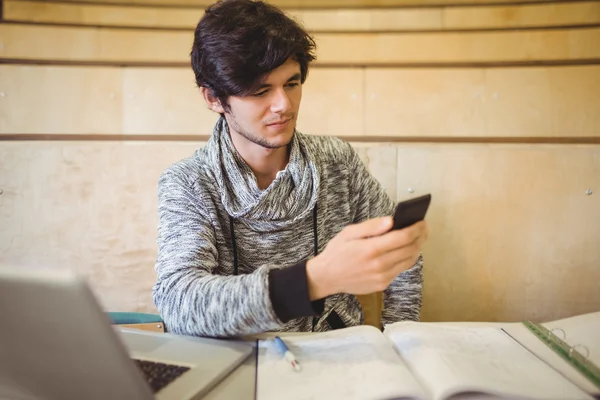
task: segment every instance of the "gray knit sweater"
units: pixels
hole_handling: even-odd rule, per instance
[[[198,150],[193,155],[170,166],[161,176],[158,183],[158,253],[156,263],[157,281],[153,289],[153,299],[168,329],[178,334],[221,337],[246,335],[269,331],[326,331],[340,326],[332,326],[333,317],[345,327],[363,323],[362,308],[354,295],[337,293],[320,302],[309,303],[302,266],[313,254],[316,240],[319,253],[335,235],[348,225],[376,217],[392,214],[394,205],[380,184],[373,178],[350,145],[338,139],[296,133],[292,142],[289,164],[266,189],[261,191],[251,170],[234,148],[224,119],[220,119],[215,126],[215,130],[205,147]],[[396,278],[385,292],[383,323],[419,319],[422,295],[422,258],[413,267]],[[278,304],[276,292],[306,305],[291,311]],[[289,274],[293,265],[299,273]]]

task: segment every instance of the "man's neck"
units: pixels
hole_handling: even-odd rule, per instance
[[[249,141],[237,134],[232,134],[231,138],[237,151],[252,170],[256,177],[259,189],[264,190],[271,184],[276,177],[277,173],[285,168],[289,161],[289,146],[273,149],[268,149]]]

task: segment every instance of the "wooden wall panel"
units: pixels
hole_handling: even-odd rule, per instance
[[[87,28],[75,28],[53,27],[7,24],[2,24],[0,28],[0,58],[13,58],[33,60],[96,60],[100,51],[100,46],[97,29]]]
[[[208,109],[195,83],[192,68],[168,68],[164,69],[150,68],[126,68],[124,74],[124,94],[123,133],[132,134],[211,134],[217,115]],[[303,89],[303,97],[298,128],[307,133],[316,133],[324,135],[338,135],[340,131],[345,135],[363,135],[363,71],[359,69],[315,69],[310,71],[308,80]]]
[[[0,90],[2,95],[0,99],[0,133],[81,133],[114,134],[121,132],[122,97],[121,90],[122,71],[118,68],[78,67],[40,67],[34,66],[0,65]]]
[[[443,29],[468,29],[517,27],[548,26],[562,26],[580,24],[597,24],[600,20],[600,3],[595,1],[588,2],[572,2],[541,4],[530,4],[515,6],[471,7],[444,8],[443,21]]]
[[[547,67],[468,69],[312,69],[305,84],[298,128],[302,131],[315,134],[348,136],[552,137],[600,137],[600,66],[574,66],[570,67]],[[0,133],[113,134],[211,134],[216,115],[207,109],[193,79],[191,68],[133,68],[34,66],[2,65],[0,69],[1,103]]]
[[[315,36],[318,46],[318,62],[323,63],[355,64],[366,63],[394,64],[401,63],[460,63],[568,60],[600,57],[600,29],[588,29],[541,31],[501,31],[497,32],[457,33],[372,34],[320,34]]]
[[[465,320],[514,321],[526,319],[549,320],[600,309],[600,293],[596,285],[600,277],[598,243],[600,239],[600,191],[600,146],[526,145],[406,145],[398,148],[398,199],[409,198],[407,187],[415,190],[414,196],[431,192],[433,197],[428,219],[432,231],[424,252],[425,262],[425,281],[424,320]],[[592,189],[593,195],[585,194],[588,188]]]
[[[123,74],[124,80],[123,85],[123,133],[130,134],[211,134],[214,123],[219,116],[208,108],[196,84],[193,72],[191,68],[125,68]]]
[[[398,195],[397,184],[398,163],[397,154],[398,145],[382,143],[352,143],[353,146],[361,160],[368,168],[371,173],[382,185],[391,199],[396,200]]]
[[[285,10],[292,16],[302,22],[308,30],[318,31],[421,30],[460,29],[477,29],[546,26],[564,26],[580,24],[592,24],[600,22],[600,2],[582,2],[496,6],[451,7],[388,9],[298,9]],[[203,9],[191,8],[138,7],[113,5],[41,2],[37,1],[9,0],[4,2],[4,19],[12,21],[23,21],[43,23],[81,24],[94,25],[175,28],[179,29],[186,28],[193,29],[203,14]]]
[[[431,236],[424,250],[426,263],[423,320],[547,320],[600,309],[600,294],[597,289],[600,257],[596,246],[600,238],[600,186],[600,147],[588,145],[525,145],[411,144],[393,145],[383,144],[354,145],[370,170],[398,200],[410,197],[408,187],[415,190],[413,196],[432,192],[433,200],[428,216]],[[107,310],[154,312],[150,291],[155,279],[154,266],[156,251],[156,184],[159,174],[171,163],[191,154],[201,143],[87,142],[1,142],[0,148],[0,265],[15,265],[23,267],[71,268],[86,274]],[[593,190],[593,195],[585,195],[588,188]]]
[[[287,8],[328,8],[361,7],[392,7],[415,6],[428,6],[451,5],[473,4],[474,0],[271,0],[269,2],[277,6]],[[139,4],[144,5],[160,5],[172,7],[187,6],[203,7],[214,3],[214,0],[114,0],[110,0],[111,3]],[[499,3],[511,3],[518,4],[523,2],[523,0],[477,0],[481,4],[491,5]],[[104,3],[108,0],[86,0],[87,2],[100,3]],[[527,0],[527,2],[544,2],[549,0]],[[66,2],[79,2],[83,0],[62,0]]]
[[[176,28],[193,29],[203,14],[203,10],[195,8],[182,9],[178,8],[144,7],[134,7],[114,5],[63,3],[43,3],[36,1],[9,0],[4,2],[4,19],[12,21],[22,21],[44,23],[80,24],[95,25]],[[302,22],[305,29],[322,31],[343,30],[352,30],[393,29],[438,29],[442,27],[442,8],[428,8],[426,9],[395,9],[389,10],[367,9],[287,10],[288,14]]]
[[[321,135],[341,135],[355,136],[364,134],[364,70],[349,68],[337,68],[333,69],[315,69],[311,70],[303,88],[303,97],[299,114],[298,129],[306,133]]]
[[[367,14],[366,18],[368,22],[368,30],[411,30],[442,29],[443,9],[439,8],[425,8],[423,9],[409,9],[387,10],[371,10],[366,13],[360,10],[355,10],[354,12],[361,15]],[[352,30],[352,26],[346,26],[344,30]],[[340,19],[337,15],[330,19],[334,20]],[[309,20],[312,25],[314,18]],[[323,30],[327,30],[324,25],[323,23]],[[328,13],[335,13],[334,10]]]
[[[124,74],[124,94],[123,133],[130,134],[210,134],[217,116],[214,112],[208,110],[202,97],[195,84],[192,69],[174,68],[161,69],[151,68],[126,68]],[[303,89],[303,97],[298,128],[304,132],[326,135],[338,135],[340,131],[345,135],[363,135],[363,71],[359,69],[315,69],[310,72],[309,78]]]
[[[178,28],[184,27],[193,29],[204,13],[203,9],[191,8],[187,9],[152,7],[136,7],[113,5],[41,2],[37,1],[19,1],[9,0],[4,2],[3,18],[12,21],[25,21],[43,23],[79,24],[94,25],[123,26]]]
[[[207,108],[203,98],[195,83],[192,68],[133,68],[0,65],[0,90],[5,96],[0,98],[0,133],[17,134],[132,134],[154,134],[158,135],[179,134],[209,135],[218,116]],[[310,71],[308,80],[304,87],[299,127],[302,131],[325,135],[362,135],[364,131],[364,118],[363,69],[315,69]]]
[[[430,69],[366,69],[366,98],[365,109],[366,131],[368,135],[395,136],[442,136],[446,134],[454,136],[474,136],[485,135],[485,123],[483,112],[484,73],[482,69],[446,69],[442,70]]]
[[[365,127],[367,135],[388,136],[499,136],[503,137],[586,136],[600,136],[600,66],[574,66],[570,67],[543,67],[472,69],[366,69]]]
[[[98,62],[170,62],[188,63],[193,38],[193,34],[189,32],[143,30],[119,29],[104,29],[81,27],[38,26],[11,24],[2,24],[0,28],[0,35],[3,39],[4,46],[0,48],[0,57],[33,60],[56,60]]]
[[[486,89],[486,133],[491,136],[521,135],[566,137],[571,136],[600,136],[600,66],[580,66],[582,67],[548,68],[490,69],[485,71]]]
[[[571,60],[600,58],[600,27],[585,29],[561,30],[440,33],[381,34],[371,33],[349,34],[332,34],[322,33],[314,36],[318,45],[317,64],[353,65],[369,63],[393,65],[400,63],[441,63],[511,62]],[[63,60],[93,62],[134,63],[175,63],[188,64],[193,35],[185,31],[159,31],[135,29],[41,26],[2,24],[0,28],[3,46],[0,46],[0,58],[36,60]]]
[[[73,269],[87,276],[107,311],[138,311],[155,312],[150,291],[155,279],[154,268],[157,235],[156,186],[160,174],[170,163],[190,155],[199,144],[92,142],[1,142],[0,147],[0,188],[4,191],[0,198],[0,266],[13,265],[22,267],[63,268]]]

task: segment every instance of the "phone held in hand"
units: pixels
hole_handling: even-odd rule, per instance
[[[393,229],[402,229],[414,224],[424,219],[431,201],[431,194],[426,194],[426,195],[400,202],[396,207],[393,219],[394,221]]]

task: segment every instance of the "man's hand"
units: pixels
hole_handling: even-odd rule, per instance
[[[348,226],[336,235],[328,244],[323,252],[307,262],[307,274],[310,300],[316,300],[337,293],[366,294],[386,289],[396,276],[414,265],[428,236],[428,227],[424,220],[404,229],[390,231],[393,225],[392,217],[383,217],[369,220],[361,223]]]

